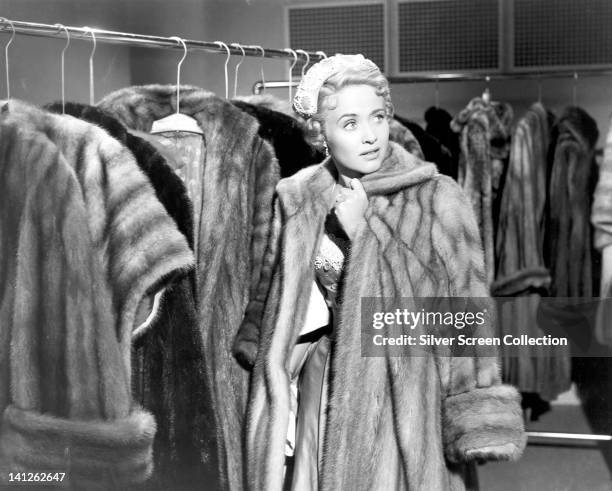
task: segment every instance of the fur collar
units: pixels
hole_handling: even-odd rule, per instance
[[[408,152],[401,145],[389,141],[389,149],[380,169],[363,177],[361,181],[368,196],[393,194],[411,186],[417,185],[429,180],[438,174],[436,166],[431,163],[423,162]],[[280,181],[277,187],[278,192],[283,198],[283,202],[287,209],[288,213],[292,214],[307,203],[318,202],[324,205],[325,200],[321,200],[321,196],[330,195],[337,178],[337,172],[331,157],[327,157],[321,164],[304,169],[291,177]]]

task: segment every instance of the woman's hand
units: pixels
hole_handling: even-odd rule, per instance
[[[364,221],[364,214],[367,208],[368,203],[368,199],[362,184],[358,179],[355,178],[350,181],[350,188],[341,188],[336,198],[335,213],[338,220],[342,226],[349,239],[353,239],[359,227]]]

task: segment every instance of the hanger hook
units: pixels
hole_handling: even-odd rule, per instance
[[[61,92],[62,110],[62,114],[65,114],[65,53],[68,48],[70,44],[70,34],[66,27],[62,24],[58,23],[54,25],[61,29],[65,30],[67,40],[65,45],[61,53]]]
[[[169,39],[171,39],[182,45],[183,49],[183,55],[177,65],[177,71],[176,94],[176,114],[180,114],[180,88],[181,80],[180,82],[181,74],[181,67],[183,63],[187,56],[187,47],[185,41],[181,38],[177,36],[173,36]]]
[[[240,66],[243,62],[245,58],[246,55],[244,50],[242,46],[238,43],[232,43],[230,46],[239,48],[242,52],[242,56],[240,60],[237,64],[235,68],[234,92],[233,96],[235,99],[237,95],[238,75],[238,71]]]
[[[292,75],[293,69],[297,63],[298,59],[298,55],[297,55],[296,51],[293,50],[289,48],[287,48],[283,50],[292,54],[294,58],[294,60],[289,69],[289,101],[291,104],[292,100]]]
[[[574,72],[573,79],[574,80],[573,87],[573,105],[576,106],[577,104],[577,91],[578,73],[576,72]]]
[[[317,54],[320,58],[321,59],[326,59],[327,57],[327,55],[322,51],[316,51],[315,54]]]
[[[542,103],[542,75],[540,74],[537,75],[538,94],[538,102],[541,103]]]
[[[262,53],[261,58],[262,56],[261,65],[261,70],[262,90],[266,89],[265,88],[265,78],[264,74],[263,61],[265,58],[265,50],[262,46],[256,45],[252,45],[251,48],[257,49],[261,50]]]
[[[8,48],[12,43],[16,34],[13,22],[3,17],[0,17],[0,21],[10,24],[12,30],[12,34],[10,39],[5,46],[5,57],[6,77],[6,81],[7,101],[10,100],[10,84],[9,69],[9,65]]]
[[[439,77],[436,77],[435,82],[435,105],[436,109],[439,109]]]
[[[304,77],[306,68],[310,63],[310,55],[304,50],[299,49],[294,51],[297,53],[303,54],[306,58],[306,62],[302,67],[301,73],[302,77]]]
[[[224,72],[225,70],[225,98],[228,99],[229,97],[229,93],[228,70],[228,65],[231,55],[230,49],[229,49],[228,45],[223,42],[219,41],[215,41],[214,43],[226,49],[227,53],[227,59],[226,57]]]
[[[90,94],[90,105],[94,105],[95,96],[94,79],[94,65],[93,61],[97,46],[97,43],[94,30],[91,28],[86,26],[82,29],[89,31],[92,37],[93,43],[93,47],[89,59],[89,74],[90,78],[89,82]]]

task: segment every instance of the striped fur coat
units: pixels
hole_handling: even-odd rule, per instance
[[[193,266],[193,255],[185,239],[157,199],[155,193],[129,151],[100,128],[68,116],[55,115],[11,99],[10,110],[0,118],[0,295],[0,410],[3,419],[0,434],[0,479],[8,479],[8,472],[63,471],[75,489],[124,488],[128,482],[143,481],[151,472],[155,423],[150,414],[137,407],[131,397],[130,363],[131,335],[138,305],[143,296],[166,284],[169,276],[186,274]]]
[[[509,459],[519,457],[525,442],[518,394],[514,388],[500,384],[496,358],[454,358],[433,356],[393,357],[388,351],[384,357],[364,357],[361,352],[360,327],[361,318],[360,297],[380,297],[487,296],[488,289],[479,234],[468,199],[452,179],[438,174],[434,165],[423,163],[393,142],[381,169],[361,179],[369,199],[366,222],[352,243],[351,254],[346,267],[340,314],[333,333],[326,431],[319,486],[323,490],[423,489],[432,490],[463,490],[462,464],[473,459]],[[251,381],[246,434],[248,489],[272,491],[282,487],[285,442],[289,415],[288,360],[304,320],[314,274],[312,259],[317,250],[328,208],[324,196],[330,196],[335,180],[335,165],[328,159],[321,164],[306,169],[278,184],[274,234],[278,248],[272,248],[264,277],[272,277],[268,296],[264,286],[241,328],[235,348],[244,361],[255,358]]]
[[[180,111],[195,119],[203,132],[205,150],[199,163],[202,207],[195,211],[194,219],[199,235],[195,237],[196,249],[196,303],[197,321],[202,338],[207,385],[212,398],[212,406],[199,408],[199,419],[194,423],[198,430],[205,427],[214,432],[217,443],[217,455],[202,457],[208,460],[218,460],[219,480],[208,485],[216,489],[242,489],[242,429],[248,390],[248,376],[232,357],[231,346],[249,301],[259,282],[263,258],[271,226],[273,192],[279,177],[279,168],[271,146],[258,135],[259,126],[256,120],[233,105],[209,92],[195,87],[183,86],[180,92]],[[113,115],[129,128],[150,133],[153,122],[176,112],[176,86],[151,85],[122,89],[105,97],[98,105]]]

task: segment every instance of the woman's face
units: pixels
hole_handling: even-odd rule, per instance
[[[327,108],[324,113],[324,135],[331,155],[340,173],[349,178],[359,177],[374,172],[379,169],[386,154],[389,136],[389,127],[386,115],[384,98],[376,94],[376,89],[368,84],[346,86],[330,96],[333,108]]]

